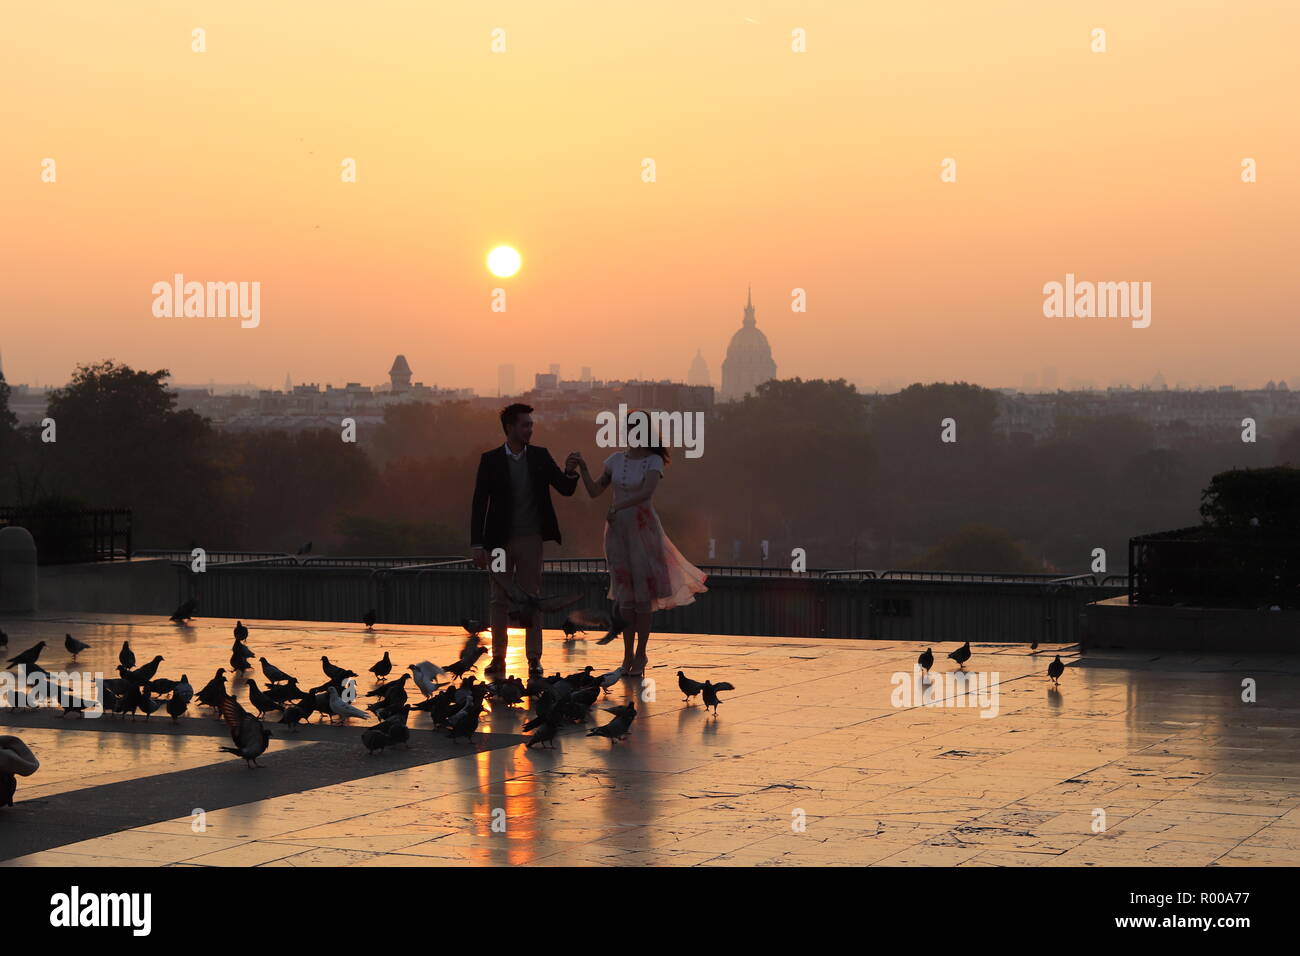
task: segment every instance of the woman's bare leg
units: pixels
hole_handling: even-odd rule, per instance
[[[621,665],[625,672],[632,670],[634,665],[634,630],[635,624],[634,611],[633,607],[620,607],[619,612],[626,624],[623,634],[625,649],[624,659]]]
[[[633,673],[637,675],[643,675],[647,664],[647,646],[650,633],[652,612],[647,611],[637,611],[635,617],[635,625],[638,639],[636,651],[633,661]],[[632,647],[629,641],[628,648]]]

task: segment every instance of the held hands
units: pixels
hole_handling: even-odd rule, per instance
[[[574,451],[566,457],[564,470],[566,474],[573,474],[576,468],[584,472],[587,470],[587,466],[580,452]]]
[[[472,550],[472,559],[475,566],[480,569],[486,569],[487,565],[487,555],[486,550],[482,547],[474,547]]]

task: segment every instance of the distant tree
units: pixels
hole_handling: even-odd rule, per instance
[[[949,537],[910,564],[912,569],[972,572],[1027,573],[1042,571],[1042,566],[1027,555],[1005,530],[986,526],[967,526]]]
[[[375,518],[351,515],[340,519],[337,526],[340,552],[351,555],[460,555],[466,551],[463,532],[435,524],[424,524],[396,519]]]
[[[47,415],[55,421],[57,441],[38,446],[37,453],[46,478],[46,493],[78,497],[94,508],[123,507],[134,510],[137,547],[202,537],[220,521],[221,503],[215,499],[216,476],[212,466],[212,433],[209,422],[190,410],[175,410],[175,396],[165,386],[168,370],[139,371],[110,360],[77,368],[69,385],[50,394]]]
[[[1219,530],[1238,531],[1258,528],[1262,533],[1293,536],[1300,531],[1300,469],[1283,466],[1256,469],[1235,469],[1214,475],[1202,496],[1201,514],[1206,524]]]

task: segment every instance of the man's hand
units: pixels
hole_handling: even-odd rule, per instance
[[[569,453],[565,461],[565,472],[567,476],[575,473],[575,466],[580,467],[585,467],[585,463],[582,456],[579,452],[574,451]]]
[[[488,562],[486,550],[482,546],[477,546],[472,549],[472,559],[475,566],[480,569],[486,569]]]

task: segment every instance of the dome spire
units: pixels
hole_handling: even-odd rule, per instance
[[[755,310],[752,304],[752,284],[750,284],[747,291],[747,299],[743,323],[743,326],[748,328],[756,325],[754,314]]]

